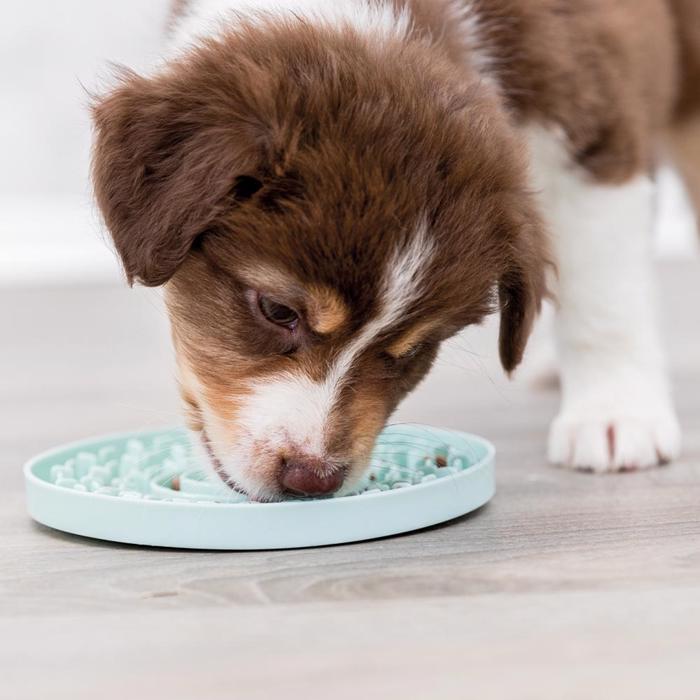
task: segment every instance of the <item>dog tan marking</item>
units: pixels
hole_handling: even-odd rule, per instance
[[[179,352],[179,359],[181,390],[184,400],[198,412],[200,422],[209,413],[213,413],[222,424],[226,426],[231,439],[237,439],[235,427],[239,410],[244,399],[250,390],[247,381],[250,375],[244,357],[238,366],[220,363],[212,367],[208,361],[195,361],[196,352],[190,347]]]
[[[197,397],[197,383],[193,373],[187,365],[181,347],[181,343],[175,319],[171,320],[171,335],[175,352],[178,386],[179,392],[184,404],[185,414],[185,422],[188,428],[195,432],[201,432],[205,426],[201,407]]]
[[[204,429],[204,423],[198,403],[188,387],[180,382],[180,392],[182,399],[185,404],[185,418],[187,427],[194,432],[198,432]]]
[[[298,280],[281,269],[261,262],[257,262],[244,265],[237,269],[236,273],[245,284],[254,289],[272,294],[280,293],[286,296],[299,296],[301,291],[301,285]]]
[[[349,315],[348,308],[337,292],[327,287],[316,286],[309,289],[308,312],[308,322],[312,329],[319,334],[326,335],[337,331],[347,322]]]
[[[433,320],[416,324],[391,344],[387,349],[388,354],[398,359],[409,355],[427,336],[438,324]]]
[[[239,362],[232,364],[226,360],[216,361],[218,351],[211,342],[204,339],[198,339],[188,332],[177,313],[177,305],[173,300],[173,294],[168,294],[167,298],[170,303],[173,341],[176,352],[176,360],[180,393],[186,407],[187,427],[196,432],[203,431],[211,412],[217,417],[217,421],[226,426],[227,438],[235,440],[238,436],[233,429],[243,399],[249,390],[246,380],[251,375],[246,358],[241,357]]]
[[[381,430],[386,419],[386,405],[382,399],[371,393],[367,392],[356,397],[350,408],[350,413],[352,424],[351,432],[352,436],[352,457],[354,462],[364,465],[371,453],[377,436]]]

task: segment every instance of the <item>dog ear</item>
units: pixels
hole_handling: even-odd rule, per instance
[[[96,198],[121,259],[129,283],[139,282],[149,286],[161,285],[169,279],[184,260],[196,238],[205,231],[230,203],[232,198],[247,198],[262,186],[259,173],[260,157],[255,146],[261,142],[251,122],[222,107],[221,103],[196,93],[197,84],[179,85],[168,75],[147,79],[131,73],[124,73],[117,88],[96,102],[92,110],[96,134],[92,172]]]
[[[502,365],[508,374],[512,373],[522,361],[526,346],[536,318],[541,308],[542,299],[546,294],[546,270],[551,265],[548,253],[544,231],[537,215],[533,213],[528,223],[518,225],[515,241],[507,258],[509,262],[499,281],[498,292],[501,314],[500,321],[499,352]]]

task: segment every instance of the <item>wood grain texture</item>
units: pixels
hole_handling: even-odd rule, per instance
[[[700,698],[700,271],[698,263],[673,263],[663,267],[664,316],[686,442],[685,458],[673,467],[640,474],[596,477],[549,468],[544,461],[545,426],[556,409],[556,395],[505,382],[497,368],[494,327],[467,332],[442,356],[433,375],[403,407],[398,418],[471,430],[493,439],[498,449],[498,493],[491,505],[466,518],[414,534],[366,543],[300,551],[229,553],[152,550],[76,538],[33,524],[26,515],[20,467],[27,457],[54,444],[102,432],[171,424],[178,416],[166,326],[157,296],[150,292],[103,287],[55,290],[0,290],[0,463],[4,487],[0,496],[0,696],[10,698],[312,698],[381,698],[627,699]]]

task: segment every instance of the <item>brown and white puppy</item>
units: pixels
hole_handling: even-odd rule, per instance
[[[656,135],[674,121],[678,108],[693,112],[693,83],[680,87],[700,64],[700,42],[675,30],[700,16],[691,0],[571,0],[195,0],[179,3],[173,21],[173,52],[149,78],[125,72],[119,85],[95,104],[94,180],[97,198],[130,282],[165,286],[190,428],[198,433],[209,464],[224,482],[258,499],[275,500],[289,493],[313,495],[351,488],[363,474],[375,438],[400,400],[427,373],[442,341],[495,310],[501,310],[500,356],[509,373],[519,364],[555,257],[564,400],[549,441],[552,461],[602,470],[649,466],[676,456],[680,440],[654,324],[649,247],[653,215],[653,170]]]

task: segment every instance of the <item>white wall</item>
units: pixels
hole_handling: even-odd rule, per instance
[[[99,279],[118,276],[118,266],[102,237],[91,201],[88,179],[90,136],[87,90],[96,90],[109,74],[109,62],[123,63],[137,69],[146,67],[158,57],[169,0],[0,0],[0,158],[0,284],[26,280]]]
[[[119,278],[119,270],[98,223],[90,195],[88,177],[90,134],[86,90],[96,90],[109,74],[109,61],[122,63],[137,69],[148,67],[159,55],[169,0],[0,0],[0,159],[0,284],[21,282],[84,281]],[[667,248],[680,251],[688,246],[688,213],[675,200],[679,194],[671,188],[663,204]]]

